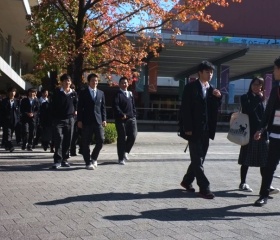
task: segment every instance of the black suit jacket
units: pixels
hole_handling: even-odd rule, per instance
[[[89,88],[84,88],[86,89],[81,90],[79,94],[78,108],[77,111],[77,121],[81,121],[84,125],[89,125],[94,123],[97,124],[102,124],[103,121],[106,121],[106,113],[105,96],[103,91],[97,89],[95,102],[92,98]]]
[[[1,104],[1,108],[0,112],[3,126],[12,125],[12,126],[16,126],[19,121],[20,115],[19,101],[18,99],[14,99],[13,109],[12,107],[11,109],[10,100],[7,96],[7,98],[3,99]]]
[[[112,107],[114,111],[114,115],[115,119],[122,119],[124,116],[125,115],[129,118],[136,118],[136,110],[134,96],[133,98],[132,92],[128,91],[129,92],[129,96],[128,98],[124,95],[123,91],[119,89],[114,98],[113,101]]]
[[[196,81],[189,83],[185,86],[182,98],[180,113],[180,122],[181,120],[185,132],[192,131],[192,136],[188,139],[191,140],[198,139],[201,135],[203,131],[205,125],[205,121],[207,121],[208,128],[209,132],[209,138],[214,139],[216,130],[218,109],[220,106],[222,97],[219,98],[213,95],[214,88],[210,85],[207,91],[206,97],[204,100],[202,92],[202,87],[198,79]]]
[[[30,101],[28,97],[27,98],[23,98],[21,101],[20,107],[21,117],[21,121],[24,122],[28,122],[32,120],[35,122],[37,121],[38,114],[40,106],[40,104],[37,98],[34,98],[31,106]],[[33,113],[33,117],[31,118],[26,114],[29,113]]]
[[[262,129],[266,130],[265,129],[270,133],[273,133],[280,134],[280,126],[276,125],[273,125],[274,115],[275,115],[275,111],[280,109],[280,87],[278,86],[276,86],[272,88],[265,110],[265,112],[259,127],[258,126],[258,130]]]
[[[249,117],[250,133],[251,138],[256,132],[257,131],[260,124],[263,116],[264,116],[264,109],[263,102],[260,96],[256,95],[255,97],[251,92],[248,93],[241,96],[241,105],[242,111],[243,113],[248,114]]]

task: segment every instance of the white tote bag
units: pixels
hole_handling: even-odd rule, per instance
[[[243,146],[248,144],[249,143],[250,133],[249,119],[248,115],[240,112],[235,112],[231,115],[230,122],[230,128],[227,137],[228,140],[239,145]]]

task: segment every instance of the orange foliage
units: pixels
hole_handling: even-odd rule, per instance
[[[180,47],[184,43],[176,40],[176,36],[182,34],[179,28],[173,28],[172,21],[178,21],[183,23],[187,23],[193,20],[197,20],[208,23],[215,29],[222,27],[222,24],[212,19],[211,16],[204,14],[204,10],[211,4],[216,4],[225,7],[229,4],[229,0],[164,0],[120,0],[41,0],[39,6],[32,7],[32,14],[29,19],[30,23],[27,30],[31,37],[30,45],[36,54],[37,69],[44,69],[46,70],[67,68],[76,79],[76,83],[82,79],[82,73],[86,71],[94,71],[104,74],[115,74],[132,76],[132,79],[136,79],[132,74],[131,69],[135,69],[144,64],[149,53],[157,57],[159,53],[158,49],[164,47],[163,40],[161,34],[162,29],[169,29],[173,32],[170,38]],[[241,2],[241,0],[232,0],[232,2]]]

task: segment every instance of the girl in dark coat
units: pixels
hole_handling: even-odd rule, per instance
[[[249,192],[253,191],[247,183],[246,185],[246,178],[249,166],[256,167],[260,167],[260,172],[262,176],[267,162],[268,146],[268,142],[267,134],[263,134],[261,139],[258,141],[254,139],[254,133],[257,131],[261,121],[264,114],[265,104],[265,98],[263,94],[264,79],[259,77],[255,77],[251,81],[248,92],[241,96],[241,103],[242,113],[249,115],[250,135],[250,139],[249,144],[241,147],[238,162],[241,166],[240,172],[241,180],[239,187],[240,190]],[[275,189],[271,186],[270,194],[274,194],[279,192],[279,189]]]

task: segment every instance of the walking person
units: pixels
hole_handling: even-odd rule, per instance
[[[81,154],[81,144],[79,140],[79,139],[81,135],[81,130],[77,125],[77,116],[78,115],[74,116],[74,128],[72,136],[72,138],[70,146],[70,156],[77,156],[76,147],[76,146],[79,141],[79,148],[78,153]],[[74,90],[72,91],[76,91],[75,87],[76,86],[72,83],[70,87]]]
[[[38,90],[34,88],[30,88],[29,90],[28,88],[28,95],[27,97],[22,99],[20,105],[21,119],[22,133],[21,131],[22,137],[22,150],[24,150],[27,148],[28,151],[33,151],[32,148],[34,141],[34,140],[36,133],[38,121],[38,114],[40,105],[38,100],[36,97],[37,91]]]
[[[15,128],[15,133],[16,141],[17,145],[21,146],[22,144],[22,135],[21,130],[22,132],[22,126],[21,121],[18,121],[18,122]],[[21,100],[22,102],[23,97],[20,93],[17,98],[19,102],[19,107],[21,104]]]
[[[263,176],[265,167],[267,162],[268,146],[268,137],[266,132],[262,135],[259,141],[254,140],[254,135],[258,129],[262,118],[264,114],[265,106],[265,98],[263,93],[264,79],[260,77],[254,77],[251,82],[247,93],[241,96],[241,106],[242,112],[248,115],[249,119],[250,135],[250,139],[248,144],[244,146],[241,146],[238,160],[238,164],[241,164],[240,173],[241,181],[239,187],[240,191],[252,192],[253,190],[246,182],[246,178],[249,167],[260,167],[261,176]],[[274,194],[279,193],[279,189],[271,187],[270,188],[270,194]]]
[[[279,163],[280,155],[279,147],[280,147],[280,86],[276,86],[272,88],[266,107],[265,112],[257,131],[254,136],[254,140],[260,140],[267,131],[269,135],[269,144],[267,162],[262,175],[262,181],[260,190],[259,195],[259,199],[256,200],[254,204],[256,206],[262,206],[267,203],[267,202],[274,173]],[[274,62],[274,69],[273,73],[275,81],[280,81],[280,56]]]
[[[14,145],[13,147],[12,141],[13,133],[14,133],[20,117],[19,102],[20,101],[15,98],[16,92],[16,88],[12,87],[9,87],[7,91],[7,97],[2,100],[1,104],[0,113],[2,122],[3,132],[3,139],[5,150],[12,152],[15,150]]]
[[[41,92],[41,96],[39,100],[40,102],[39,122],[39,123],[41,130],[41,143],[44,150],[45,151],[51,146],[52,134],[52,116],[51,108],[48,96],[49,94],[48,90],[46,89],[42,89]]]
[[[97,166],[97,160],[101,149],[102,149],[104,141],[104,128],[107,124],[106,119],[106,113],[105,96],[103,91],[97,89],[98,81],[98,76],[93,73],[88,75],[87,79],[88,83],[88,87],[80,91],[79,96],[78,106],[77,125],[82,131],[82,154],[86,165],[86,169],[91,170],[95,169]],[[90,143],[92,142],[93,134],[95,139],[95,146],[92,152],[90,154]]]
[[[53,137],[55,150],[53,158],[54,158],[54,163],[52,167],[53,169],[57,169],[61,167],[71,167],[67,160],[69,157],[69,150],[71,142],[73,132],[74,122],[74,117],[77,113],[77,93],[70,88],[71,84],[71,78],[68,74],[63,74],[60,78],[61,87],[56,89],[53,94],[51,103],[53,124]]]
[[[189,192],[196,192],[192,184],[195,178],[199,187],[199,196],[206,199],[212,199],[216,196],[210,191],[210,183],[205,175],[203,166],[209,145],[209,138],[213,140],[215,135],[216,130],[218,109],[221,104],[222,96],[219,90],[214,88],[209,83],[213,76],[213,71],[215,68],[209,61],[203,61],[198,67],[198,80],[189,83],[185,86],[182,98],[180,113],[181,115],[181,119],[184,131],[188,138],[191,162],[185,175],[180,185],[183,187]]]
[[[117,148],[118,158],[119,164],[124,165],[128,159],[128,155],[130,152],[135,142],[137,134],[137,127],[136,114],[135,101],[133,96],[131,92],[127,90],[128,86],[128,79],[125,77],[121,77],[119,81],[119,85],[120,89],[116,94],[113,101],[113,107],[115,120],[115,124],[117,132]]]

